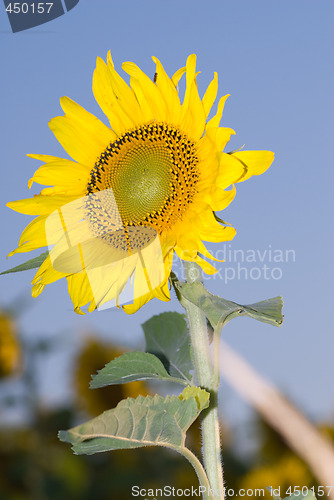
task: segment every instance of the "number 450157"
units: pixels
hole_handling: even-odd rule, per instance
[[[49,14],[53,5],[53,2],[46,3],[44,2],[40,2],[36,4],[32,3],[24,3],[14,2],[9,4],[6,8],[7,12],[16,14],[23,13],[23,14],[32,13],[42,14],[44,13]]]
[[[333,486],[321,486],[313,487],[309,488],[305,486],[302,487],[296,486],[292,489],[291,485],[286,491],[285,493],[291,496],[293,495],[298,496],[302,495],[303,496],[307,496],[309,491],[312,491],[314,495],[318,497],[325,496],[329,496],[333,488]]]

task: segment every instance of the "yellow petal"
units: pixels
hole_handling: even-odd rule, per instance
[[[205,128],[205,124],[206,118],[204,108],[201,100],[198,94],[196,79],[196,55],[192,54],[187,58],[186,71],[186,89],[182,107],[180,122],[181,128],[187,132],[192,137],[196,140],[199,140],[202,135]]]
[[[55,161],[42,165],[35,173],[28,183],[28,187],[31,188],[33,182],[44,185],[55,185],[70,188],[76,188],[78,191],[84,189],[88,182],[90,170],[87,166],[65,159],[56,159]]]
[[[206,274],[211,275],[215,274],[217,273],[217,269],[211,264],[204,259],[199,256],[197,256],[195,260],[195,261],[202,269]]]
[[[39,248],[43,248],[48,245],[47,244],[45,238],[40,238],[42,239],[37,239],[31,242],[28,242],[21,246],[10,252],[7,257],[10,257],[16,254],[29,252]]]
[[[134,94],[130,87],[126,83],[123,79],[116,71],[112,60],[110,50],[108,53],[108,68],[110,73],[113,86],[113,89],[115,93],[117,98],[121,101],[126,101],[131,108],[135,108],[139,111],[138,105]]]
[[[136,298],[134,299],[133,304],[128,304],[123,306],[123,310],[128,314],[132,314],[138,311],[139,307],[140,308],[150,300],[154,298],[158,298],[159,300],[166,301],[170,301],[170,294],[168,286],[168,279],[171,271],[173,259],[173,251],[171,251],[164,257],[165,277],[163,282],[157,287],[153,290],[143,295],[135,295]],[[143,278],[135,276],[135,280]],[[136,282],[135,285],[136,288]]]
[[[34,240],[37,238],[41,238],[41,237],[45,238],[45,221],[47,216],[40,216],[31,221],[30,223],[24,230],[22,233],[19,241],[19,245],[23,245],[29,241]],[[47,244],[45,245],[40,245],[42,246],[46,246]]]
[[[205,129],[206,121],[206,117],[203,105],[198,93],[196,81],[193,81],[190,88],[189,93],[189,101],[187,106],[182,105],[182,112],[181,116],[180,123],[181,128],[187,132],[190,136],[196,140],[200,139]]]
[[[46,216],[40,216],[31,221],[29,225],[25,228],[21,235],[19,242],[19,247],[10,253],[8,256],[11,256],[17,253],[21,253],[26,252],[40,248],[46,247],[48,244],[45,233],[45,222]]]
[[[41,294],[45,287],[46,286],[41,284],[37,284],[33,286],[32,289],[31,293],[34,298],[35,298]]]
[[[175,251],[180,259],[183,260],[187,261],[196,262],[202,269],[206,274],[210,274],[211,275],[216,273],[217,269],[204,259],[198,255],[199,254],[195,251],[184,250],[184,248],[178,245],[175,247]]]
[[[248,179],[254,175],[260,175],[266,171],[270,166],[274,159],[274,153],[270,151],[242,151],[231,154],[232,157],[240,163],[243,169],[243,174],[234,182],[242,182]]]
[[[230,95],[231,94],[228,94],[220,98],[217,109],[217,112],[214,117],[209,120],[207,124],[207,131],[211,128],[218,129],[221,120],[224,107],[227,99]]]
[[[229,241],[234,238],[236,232],[234,228],[230,226],[226,226],[222,225],[215,219],[214,214],[209,210],[198,213],[198,219],[197,230],[200,237],[205,241],[216,242]]]
[[[234,185],[230,190],[223,190],[216,186],[211,188],[210,198],[211,196],[211,201],[210,205],[213,211],[220,211],[225,209],[233,200],[236,194],[236,190]]]
[[[32,285],[39,284],[46,285],[54,282],[67,276],[66,274],[60,272],[55,270],[52,265],[50,255],[48,255],[36,273],[32,281]]]
[[[87,275],[88,274],[84,271],[67,277],[68,287],[68,291],[74,306],[74,311],[78,314],[84,314],[84,312],[80,309],[89,303],[91,308],[95,302],[94,298]]]
[[[216,259],[207,249],[203,243],[199,235],[197,230],[199,226],[199,218],[197,213],[193,213],[193,215],[190,220],[192,225],[191,231],[193,235],[193,239],[183,240],[178,237],[178,256],[185,260],[191,260],[196,259],[197,254],[199,253],[208,258],[217,261],[220,259]]]
[[[217,95],[218,89],[218,76],[216,72],[214,74],[214,78],[210,83],[203,97],[202,101],[206,117],[208,116],[215,100]]]
[[[145,295],[143,295],[134,300],[133,304],[129,304],[122,306],[123,310],[128,314],[133,314],[138,311],[141,307],[154,298],[158,298],[158,299],[166,302],[170,300],[170,293],[168,287],[168,281],[159,288],[155,293],[148,293]]]
[[[230,139],[231,135],[235,135],[235,131],[233,129],[225,127],[219,127],[217,130],[215,138],[216,147],[217,151],[222,152],[226,146]]]
[[[124,302],[124,297],[121,295],[128,281],[132,274],[135,267],[135,258],[131,256],[112,263],[109,265],[98,267],[89,270],[88,276],[92,292],[97,307],[100,307],[112,301],[111,307],[117,305],[118,307],[120,300]]]
[[[168,118],[174,125],[178,124],[181,112],[181,105],[179,97],[177,92],[175,88],[175,85],[166,73],[160,61],[155,57],[151,57],[156,64],[156,84],[166,104],[166,110],[168,114]]]
[[[183,67],[181,68],[175,72],[171,79],[174,86],[176,89],[178,86],[178,84],[181,78],[185,73],[186,71],[186,67]]]
[[[237,160],[233,156],[226,153],[219,153],[219,170],[217,178],[215,183],[219,188],[224,189],[238,181],[244,174],[245,172],[244,166]]]
[[[49,163],[54,162],[59,160],[63,160],[63,158],[51,156],[52,155],[34,154],[27,154],[28,157],[39,160],[45,163]]]
[[[48,187],[41,190],[40,194],[49,196],[52,195],[63,194],[71,196],[74,195],[79,196],[83,196],[86,192],[86,184],[80,184],[79,181],[77,185],[74,184],[66,186],[62,186]]]
[[[46,215],[50,214],[55,210],[65,204],[75,200],[78,197],[76,196],[59,195],[50,196],[36,195],[32,198],[25,199],[9,202],[5,205],[13,210],[20,213],[30,215]]]
[[[96,68],[93,77],[93,90],[94,96],[101,108],[108,118],[112,129],[116,134],[120,135],[125,132],[128,128],[132,128],[135,124],[137,120],[141,118],[139,107],[134,95],[132,91],[116,71],[114,68],[111,57],[108,53],[108,66],[101,58],[97,58]]]
[[[144,122],[154,121],[154,114],[145,94],[138,81],[136,78],[130,77],[130,84],[136,96],[137,101],[138,101],[143,119]]]
[[[99,157],[109,144],[115,139],[115,135],[112,131],[93,115],[66,96],[60,99],[62,108],[66,112],[65,116],[59,116],[50,120],[49,125],[58,140],[69,155],[78,162],[92,168]]]
[[[196,63],[196,56],[197,55],[193,54],[189,56],[188,55],[186,66],[186,89],[184,99],[182,106],[182,115],[183,117],[188,108],[190,99],[190,90],[191,92],[192,85],[195,79]]]
[[[134,93],[131,88],[116,71],[112,60],[110,50],[108,53],[108,62],[107,64],[114,92],[116,96],[118,104],[122,109],[124,113],[128,115],[132,120],[135,124],[142,120],[141,111]]]
[[[151,110],[153,118],[157,121],[165,121],[167,113],[166,109],[166,105],[162,97],[158,88],[152,80],[135,64],[131,62],[125,62],[122,66],[123,70],[130,75],[131,79],[130,82],[131,86],[134,90],[139,102],[139,104],[143,94]],[[139,87],[142,90],[138,96]],[[136,85],[134,86],[135,81]]]

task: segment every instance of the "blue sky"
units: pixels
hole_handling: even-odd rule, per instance
[[[227,148],[264,149],[275,151],[276,158],[272,167],[263,175],[237,186],[237,195],[233,203],[220,215],[237,229],[237,236],[224,250],[256,251],[256,262],[246,264],[247,271],[239,271],[240,279],[226,280],[226,267],[232,268],[237,275],[238,266],[246,267],[240,260],[219,265],[221,276],[204,282],[211,292],[241,303],[250,303],[281,294],[284,298],[285,324],[278,329],[243,318],[228,324],[223,337],[260,372],[288,394],[308,415],[319,420],[333,416],[334,400],[332,387],[334,346],[332,313],[333,295],[333,176],[331,143],[333,135],[333,3],[329,0],[316,3],[306,0],[272,2],[255,0],[219,1],[129,1],[124,2],[80,0],[79,4],[67,14],[45,25],[15,34],[11,33],[4,7],[0,5],[1,100],[2,172],[0,213],[3,228],[0,249],[0,270],[22,263],[26,256],[4,257],[16,246],[20,233],[31,219],[7,209],[5,202],[31,196],[26,183],[40,163],[26,157],[26,152],[66,156],[46,124],[52,117],[62,114],[58,98],[67,95],[101,118],[105,119],[92,94],[91,81],[97,55],[104,58],[110,48],[118,70],[123,61],[134,61],[148,74],[154,75],[153,54],[160,59],[170,75],[184,63],[190,52],[198,55],[199,87],[201,95],[217,70],[219,77],[219,95],[231,94],[224,111],[223,124],[237,131]],[[170,303],[152,302],[131,317],[117,310],[109,310],[80,317],[75,315],[63,281],[50,285],[38,299],[29,298],[33,271],[0,277],[0,307],[10,306],[22,294],[28,297],[29,306],[21,316],[21,326],[27,335],[56,336],[61,331],[72,331],[67,338],[70,353],[83,332],[98,330],[104,338],[119,339],[133,347],[142,347],[143,341],[140,325],[153,314],[169,310],[180,310],[174,298]],[[43,396],[49,401],[49,387],[54,386],[53,397],[61,399],[69,358],[56,356],[47,364]],[[226,413],[244,418],[246,409],[228,388],[223,388],[221,401]],[[269,251],[293,251],[294,259],[279,263],[269,262]],[[250,273],[255,276],[265,263],[271,269],[280,268],[269,278],[250,279]],[[210,246],[215,250],[224,249],[222,244]],[[55,387],[53,376],[62,382]]]

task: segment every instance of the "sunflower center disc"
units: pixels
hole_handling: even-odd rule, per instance
[[[148,144],[144,146],[134,146],[122,156],[110,173],[110,183],[113,187],[114,194],[123,223],[140,223],[147,215],[159,210],[163,207],[171,193],[171,188],[170,186],[172,178],[171,171],[172,164],[166,148],[159,144],[155,145]]]
[[[116,208],[125,229],[131,226],[147,226],[153,228],[154,232],[159,234],[171,228],[176,221],[180,220],[187,209],[197,191],[197,184],[199,177],[197,165],[198,159],[194,142],[176,128],[164,123],[153,123],[147,125],[143,125],[120,136],[115,142],[111,143],[101,155],[91,172],[87,190],[87,195],[103,191],[107,192],[104,203],[98,205],[90,204],[90,220],[95,232],[99,233],[103,223],[104,231],[108,220]],[[108,192],[113,194],[108,199]]]

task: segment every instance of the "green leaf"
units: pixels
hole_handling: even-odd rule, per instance
[[[146,350],[159,358],[164,365],[167,371],[172,377],[181,378],[191,385],[192,377],[189,372],[193,369],[192,354],[192,350],[188,328],[184,315],[174,312],[166,312],[151,318],[142,325],[145,334],[146,342]]]
[[[267,323],[276,326],[280,326],[283,321],[282,311],[283,301],[281,296],[248,305],[242,305],[224,299],[214,295],[207,291],[202,283],[188,283],[176,282],[175,285],[182,296],[199,307],[204,313],[210,322],[213,328],[221,327],[233,318],[246,315],[251,317],[259,321]]]
[[[129,352],[113,360],[109,363],[96,375],[92,377],[91,388],[95,388],[140,380],[162,380],[187,385],[192,383],[191,376],[189,372],[193,369],[190,340],[187,324],[183,315],[170,312],[153,317],[142,325],[145,333],[147,352]]]
[[[159,359],[151,353],[135,352],[126,353],[116,358],[107,364],[103,369],[99,371],[97,375],[92,376],[91,388],[97,388],[109,385],[121,384],[138,380],[145,380],[152,379],[159,380],[174,381],[185,384],[185,380],[178,378],[174,378],[170,376]]]
[[[40,267],[41,265],[47,257],[50,251],[46,251],[39,256],[29,260],[26,262],[22,264],[10,269],[0,273],[0,275],[4,275],[6,274],[19,272],[36,268]]]
[[[59,431],[59,440],[71,443],[75,454],[89,454],[118,449],[126,449],[157,445],[172,448],[182,453],[187,430],[197,417],[203,408],[203,404],[199,405],[198,401],[204,401],[206,393],[206,408],[209,403],[209,394],[198,387],[198,396],[185,399],[175,396],[167,396],[165,399],[159,395],[133,398],[128,398],[120,402],[116,408],[105,412],[101,415],[83,424],[66,431]]]
[[[195,386],[187,386],[179,396],[179,399],[183,400],[187,400],[191,398],[195,398],[197,402],[199,410],[201,411],[208,407],[209,401],[209,393],[204,390],[199,388]]]

